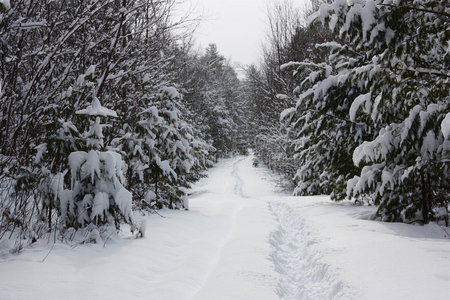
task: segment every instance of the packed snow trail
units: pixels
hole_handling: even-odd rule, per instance
[[[271,242],[275,250],[271,256],[277,271],[281,276],[278,288],[278,295],[283,299],[302,299],[306,300],[323,299],[340,299],[351,298],[358,299],[353,295],[354,291],[342,281],[336,271],[329,265],[321,261],[323,254],[314,245],[318,242],[309,236],[312,234],[302,219],[297,216],[289,206],[285,204],[272,202],[270,205],[271,210],[276,217],[279,224],[278,230],[272,233]]]
[[[105,249],[102,244],[81,245],[74,248],[58,243],[42,263],[51,246],[42,243],[24,250],[21,255],[0,257],[0,299],[137,299],[174,300],[193,299],[197,300],[300,299],[409,299],[450,299],[450,242],[437,225],[417,226],[383,223],[366,220],[375,208],[332,203],[328,197],[291,197],[277,193],[269,172],[263,168],[252,168],[252,156],[224,160],[209,171],[209,177],[201,180],[192,190],[189,211],[160,211],[164,218],[154,215],[147,217],[147,236],[142,239],[132,239],[125,226],[120,238],[107,241]]]

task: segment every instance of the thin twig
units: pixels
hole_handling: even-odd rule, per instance
[[[445,238],[450,239],[450,236],[448,232],[438,224],[435,225],[440,228],[444,233]]]
[[[162,215],[155,209],[154,208],[151,212],[151,213],[156,214],[161,217],[163,218],[167,218],[166,217]]]
[[[53,249],[55,245],[55,243],[54,243],[45,257],[43,258],[42,263],[45,262],[46,258],[47,258]]]
[[[113,230],[107,237],[105,240],[103,247],[104,248],[106,248],[106,244],[107,242],[110,238],[114,232]]]

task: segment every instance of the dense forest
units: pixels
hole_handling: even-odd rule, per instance
[[[186,198],[191,184],[204,176],[204,171],[219,159],[253,150],[257,158],[256,164],[264,164],[285,178],[296,195],[330,194],[334,201],[349,199],[358,203],[379,206],[375,218],[387,222],[426,223],[446,214],[450,195],[450,9],[448,0],[418,0],[314,1],[308,12],[299,11],[287,2],[276,2],[268,15],[268,35],[260,64],[246,66],[243,79],[213,43],[200,53],[193,48],[191,20],[174,18],[175,0],[35,1],[0,1],[0,238],[17,239],[20,247],[52,232],[61,237],[78,230],[103,233],[104,224],[117,227],[126,222],[137,232],[143,231],[137,217],[140,212],[156,212],[160,208],[188,209]]]

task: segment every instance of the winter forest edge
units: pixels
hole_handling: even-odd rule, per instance
[[[287,2],[277,2],[268,15],[268,37],[260,64],[245,66],[243,79],[212,43],[203,53],[195,52],[192,42],[193,20],[173,18],[176,0],[36,1],[0,1],[0,240],[12,240],[10,252],[19,252],[24,247],[52,234],[63,242],[78,234],[84,235],[86,243],[99,243],[127,222],[136,236],[144,236],[145,228],[139,217],[142,213],[157,213],[160,208],[188,209],[187,197],[190,185],[205,176],[205,171],[219,159],[253,150],[256,158],[253,165],[263,164],[284,178],[284,184],[297,195],[330,195],[334,201],[350,200],[363,205],[377,205],[373,220],[424,224],[438,220],[448,224],[448,207],[450,196],[450,7],[447,0],[421,0],[313,1],[309,12],[298,11]]]

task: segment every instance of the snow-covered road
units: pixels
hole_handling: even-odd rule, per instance
[[[189,211],[160,211],[164,218],[154,215],[147,217],[147,236],[143,239],[131,239],[125,229],[122,238],[106,242],[106,249],[101,245],[90,245],[73,248],[58,243],[43,263],[50,246],[36,246],[17,256],[9,256],[0,260],[0,299],[148,299],[163,300],[202,299],[206,300],[297,299],[450,299],[450,241],[442,229],[434,224],[419,227],[401,224],[388,224],[365,220],[374,208],[332,203],[328,197],[290,197],[276,192],[268,170],[252,167],[252,157],[239,157],[223,161],[209,171],[209,177],[202,180],[193,188]]]

